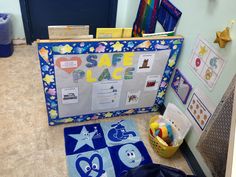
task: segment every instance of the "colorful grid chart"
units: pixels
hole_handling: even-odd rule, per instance
[[[212,115],[212,114],[205,105],[199,97],[194,93],[189,104],[187,108],[187,110],[194,119],[198,125],[201,129],[202,130],[204,129]]]
[[[204,40],[200,38],[197,41],[196,46],[194,50],[190,61],[190,65],[196,75],[207,85],[209,89],[213,89],[216,83],[220,76],[225,63],[224,59],[219,55],[217,51],[213,48]]]

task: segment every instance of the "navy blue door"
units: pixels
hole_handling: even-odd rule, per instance
[[[96,27],[115,27],[117,7],[117,0],[20,0],[21,8],[23,19],[27,43],[31,43],[33,41],[37,39],[48,39],[48,34],[47,27],[50,25],[90,25],[90,34],[96,35]]]

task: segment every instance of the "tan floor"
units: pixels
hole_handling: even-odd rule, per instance
[[[67,173],[63,132],[64,127],[75,126],[83,123],[61,125],[53,127],[49,127],[47,123],[47,117],[40,72],[38,59],[36,49],[36,47],[22,45],[24,46],[16,46],[15,51],[13,56],[9,58],[0,59],[0,145],[0,177],[66,177]],[[176,167],[190,174],[191,171],[181,153],[179,152],[171,159],[164,159],[156,155],[156,154],[150,146],[147,136],[147,122],[150,114],[131,116],[129,117],[133,119],[138,123],[139,132],[154,162]],[[98,120],[101,121],[113,121],[121,118],[113,118],[115,119]],[[99,121],[89,121],[88,123],[93,123]]]

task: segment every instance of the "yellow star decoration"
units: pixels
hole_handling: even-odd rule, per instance
[[[64,121],[64,123],[68,123],[73,122],[74,119],[72,118],[66,118]]]
[[[73,49],[70,45],[66,44],[65,46],[61,47],[60,53],[63,54],[67,53],[71,53],[72,49]]]
[[[45,74],[47,75],[43,78],[43,82],[44,80],[47,84],[51,84],[49,83],[54,82],[54,76],[52,75]]]
[[[220,47],[221,48],[225,48],[226,44],[231,41],[229,29],[229,27],[226,27],[224,31],[220,32],[216,32],[216,38],[214,42],[214,43],[218,43]]]
[[[200,48],[199,55],[203,55],[201,56],[205,55],[206,51],[207,52],[206,46],[200,46]]]
[[[169,67],[173,67],[175,63],[175,60],[169,60],[169,64],[168,65]]]
[[[159,93],[158,96],[159,97],[161,97],[166,93],[163,91]]]
[[[112,116],[112,114],[113,113],[109,112],[105,114],[106,119],[107,118]]]
[[[113,51],[121,51],[124,45],[119,42],[116,42],[113,46],[112,44],[112,48],[115,50]]]
[[[94,47],[90,47],[90,50],[89,48],[90,52],[94,52],[95,48],[94,50]]]
[[[52,119],[56,118],[58,114],[57,114],[56,110],[50,110],[49,112],[50,116]]]

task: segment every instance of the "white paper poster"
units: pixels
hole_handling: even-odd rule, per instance
[[[70,88],[63,88],[61,89],[62,95],[62,104],[69,104],[78,103],[78,87],[74,87]]]
[[[145,84],[145,86],[144,90],[147,91],[156,91],[158,90],[161,79],[161,76],[159,75],[150,75],[148,76],[147,76]]]
[[[192,122],[194,122],[195,128],[199,130],[199,128],[202,130],[204,130],[206,126],[213,114],[215,109],[215,107],[207,96],[199,90],[197,90],[199,89],[195,90],[188,105],[186,112],[189,117],[191,117],[191,120],[195,120]]]
[[[138,61],[137,72],[150,72],[152,70],[152,66],[154,62],[155,56],[155,54],[153,53],[151,54],[141,54]]]
[[[192,56],[190,60],[190,65],[196,75],[207,85],[209,89],[213,89],[216,83],[220,76],[225,62],[224,60],[216,50],[212,47],[204,40],[200,38],[197,39],[195,50],[194,48]]]
[[[122,86],[122,80],[120,81],[114,81],[98,82],[93,84],[92,97],[92,110],[98,110],[105,109],[103,110],[119,107],[120,97]]]
[[[126,104],[127,105],[137,104],[139,102],[140,96],[141,91],[130,91],[127,93]]]

